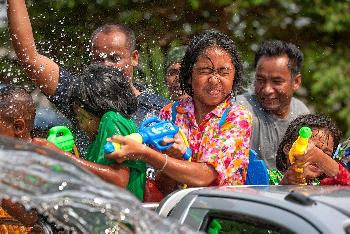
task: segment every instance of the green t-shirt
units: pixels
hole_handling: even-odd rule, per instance
[[[104,150],[104,146],[107,141],[106,139],[115,135],[120,135],[125,136],[137,132],[137,128],[134,122],[130,119],[126,118],[117,112],[110,111],[104,114],[101,119],[99,125],[98,133],[93,143],[89,147],[85,159],[92,162],[105,165],[111,165],[117,163],[113,160],[105,159]],[[130,169],[129,177],[128,190],[133,193],[136,197],[142,201],[144,196],[144,190],[146,179],[146,165],[143,161],[137,160],[129,160],[122,163]]]

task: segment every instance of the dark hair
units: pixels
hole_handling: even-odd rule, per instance
[[[300,73],[303,61],[303,54],[294,44],[285,42],[286,41],[274,40],[270,40],[272,41],[267,41],[262,44],[259,48],[255,54],[254,68],[255,67],[256,68],[258,62],[261,57],[277,57],[285,55],[287,55],[289,59],[288,66],[291,73],[292,77],[293,78]]]
[[[193,67],[202,51],[212,46],[218,46],[223,49],[230,54],[233,64],[235,68],[234,80],[232,90],[235,94],[236,93],[240,92],[242,88],[242,77],[243,69],[240,57],[238,52],[234,43],[226,34],[217,31],[211,30],[202,32],[193,38],[188,46],[184,57],[181,64],[180,74],[180,78],[181,87],[185,92],[191,96],[193,95],[192,88],[188,82],[192,77],[192,71]]]
[[[24,89],[20,87],[12,85],[6,85],[0,89],[0,113],[2,118],[12,123],[13,123],[15,119],[19,118],[23,118],[25,122],[27,128],[29,132],[33,129],[34,125],[34,121],[36,113],[36,110],[34,102],[30,94]]]
[[[341,132],[333,121],[329,118],[322,115],[308,114],[306,115],[302,115],[297,118],[290,123],[282,140],[278,148],[276,158],[276,165],[277,169],[284,173],[288,168],[288,156],[284,154],[283,148],[287,145],[291,146],[298,136],[299,129],[304,126],[309,126],[312,130],[313,128],[320,129],[325,129],[329,131],[333,138],[334,144],[332,154],[334,153],[339,143],[341,135]]]
[[[136,39],[133,30],[126,26],[121,24],[106,24],[98,28],[92,33],[91,38],[91,42],[93,45],[93,41],[97,34],[102,32],[106,34],[119,31],[119,32],[123,32],[126,36],[128,45],[130,52],[134,51],[136,48]]]
[[[115,68],[99,64],[90,64],[78,78],[78,80],[74,94],[73,101],[82,106],[82,108],[100,118],[105,112],[112,111],[118,112],[128,118],[137,110],[137,99],[133,92],[131,85],[126,77],[123,76],[122,72]]]

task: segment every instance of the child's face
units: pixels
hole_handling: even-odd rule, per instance
[[[77,104],[73,104],[73,110],[75,114],[77,122],[79,126],[82,130],[86,132],[86,133],[90,139],[94,139],[98,131],[99,123],[100,119],[92,114],[86,111],[78,105]]]
[[[234,79],[235,69],[230,54],[220,47],[215,46],[211,46],[204,50],[198,57],[196,62],[193,67],[192,72],[192,77],[191,84],[193,91],[193,96],[194,100],[208,106],[215,106],[219,104],[226,99],[232,90]]]
[[[312,137],[310,138],[310,142],[311,142],[317,147],[323,151],[324,153],[330,157],[332,157],[334,142],[334,140],[332,136],[328,130],[324,129],[313,129],[312,132]],[[313,179],[318,177],[322,175],[323,173],[318,167],[318,166],[314,164],[310,164],[304,169],[305,177],[308,179]]]

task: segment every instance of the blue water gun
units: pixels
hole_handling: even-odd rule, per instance
[[[162,142],[165,137],[169,138],[173,138],[178,133],[181,135],[187,147],[186,151],[183,156],[183,159],[189,160],[192,155],[192,151],[189,147],[189,145],[185,136],[178,126],[169,121],[160,120],[156,116],[146,120],[141,124],[140,128],[139,133],[134,133],[125,137],[131,138],[136,141],[140,143],[150,145],[161,151],[165,150],[172,146],[173,143],[169,143],[165,145],[162,144]],[[120,144],[113,142],[107,142],[105,146],[104,145],[104,150],[105,154],[108,154],[120,149]]]

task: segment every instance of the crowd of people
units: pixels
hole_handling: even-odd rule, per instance
[[[350,173],[344,162],[333,158],[341,138],[340,131],[332,120],[325,116],[312,114],[304,103],[293,95],[302,85],[301,69],[304,55],[295,44],[277,40],[265,41],[256,51],[254,63],[255,70],[254,91],[242,93],[243,73],[241,58],[233,40],[223,33],[213,30],[204,31],[194,36],[188,45],[175,48],[169,51],[166,59],[164,81],[168,88],[170,100],[148,92],[133,81],[133,73],[138,64],[138,54],[134,32],[122,24],[107,24],[97,29],[91,36],[91,64],[79,75],[73,74],[36,50],[31,24],[24,0],[8,0],[8,21],[11,40],[19,62],[31,80],[64,115],[73,123],[79,157],[63,151],[45,139],[30,136],[34,125],[35,107],[30,95],[21,87],[6,86],[0,90],[0,134],[48,147],[64,154],[106,181],[127,189],[142,201],[154,201],[185,185],[190,187],[207,186],[244,185],[246,180],[250,149],[255,150],[270,170],[278,170],[280,174],[280,184],[300,184],[295,167],[302,161],[306,183],[325,185],[333,184],[350,185]],[[163,144],[173,143],[170,148],[160,151],[132,140],[125,136],[137,132],[141,122],[155,115],[180,127],[188,141],[188,145],[178,133],[172,138],[163,138]],[[306,153],[294,162],[289,161],[288,153],[302,126],[308,126],[313,130]],[[106,155],[102,148],[108,140],[121,144],[120,150]],[[182,156],[188,147],[193,151],[190,160],[184,160]]]

